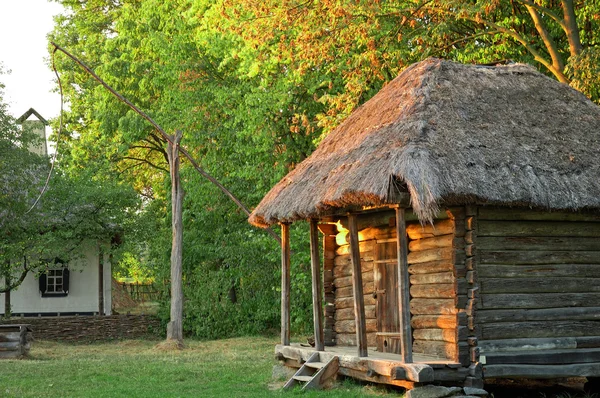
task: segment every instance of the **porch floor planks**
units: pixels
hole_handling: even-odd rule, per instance
[[[340,369],[338,373],[342,375],[349,375],[355,378],[372,381],[374,374],[377,378],[377,382],[401,386],[407,382],[416,384],[435,381],[434,376],[434,369],[439,369],[448,366],[454,369],[460,367],[460,364],[435,356],[413,353],[413,362],[409,364],[403,363],[400,355],[375,351],[374,347],[368,349],[368,357],[358,357],[357,348],[352,346],[327,346],[325,351],[320,352],[322,358],[326,359],[330,356],[338,356]],[[297,343],[293,343],[289,346],[276,345],[275,352],[280,358],[282,356],[289,360],[296,361],[301,364],[315,351],[315,347],[304,347]],[[457,381],[464,380],[464,375],[457,373]]]

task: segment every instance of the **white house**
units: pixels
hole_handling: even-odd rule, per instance
[[[111,296],[111,266],[108,255],[102,253],[98,245],[89,244],[82,247],[78,258],[65,264],[58,260],[44,273],[40,275],[29,273],[21,285],[10,292],[11,313],[15,316],[22,316],[90,315],[97,314],[110,315],[112,303]],[[47,148],[45,131],[46,121],[38,112],[31,108],[16,121],[23,125],[27,124],[34,132],[40,135],[41,141],[29,149],[41,155],[47,155]],[[5,301],[5,295],[0,293],[0,315],[4,315]]]

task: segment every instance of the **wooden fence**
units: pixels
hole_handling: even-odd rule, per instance
[[[141,302],[158,301],[161,297],[161,292],[157,289],[155,285],[151,283],[127,282],[117,282],[130,296],[133,300],[137,302]]]

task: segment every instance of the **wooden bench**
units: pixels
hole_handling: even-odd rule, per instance
[[[30,349],[31,333],[30,325],[24,324],[18,324],[16,325],[0,325],[0,359],[19,358],[27,356]]]

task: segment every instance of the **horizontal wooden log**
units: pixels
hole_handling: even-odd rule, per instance
[[[426,274],[437,273],[447,271],[453,272],[455,267],[451,260],[445,260],[441,261],[436,261],[420,263],[409,265],[408,270],[409,274]]]
[[[333,274],[334,278],[338,278],[342,277],[351,276],[352,274],[352,265],[349,256],[339,256],[335,259],[348,257],[347,262],[345,259],[343,262],[341,261],[337,264],[335,266],[333,270]],[[371,262],[367,259],[361,259],[361,271],[364,273],[368,272],[372,272],[374,265],[371,256]]]
[[[450,359],[454,360],[457,356],[457,345],[454,343],[449,343],[441,341],[413,340],[413,353],[422,354],[432,355],[441,358],[446,359]]]
[[[600,264],[600,251],[529,251],[531,250],[517,251],[508,250],[506,251],[480,251],[479,264],[521,264],[525,265],[548,264]]]
[[[338,333],[336,336],[336,341],[337,345],[344,346],[356,346],[356,333],[350,333],[346,334]],[[367,333],[367,345],[370,347],[376,347],[377,345],[376,333]]]
[[[527,338],[513,339],[491,340],[482,340],[478,341],[478,345],[481,354],[491,354],[503,352],[526,351],[556,350],[559,349],[577,349],[577,341],[575,337],[563,337],[561,338]]]
[[[336,298],[335,301],[335,305],[336,309],[347,308],[353,307],[354,305],[354,298],[352,297],[348,297],[344,298]],[[364,304],[365,306],[370,305],[375,305],[376,303],[376,299],[371,295],[365,295],[364,298]]]
[[[521,250],[544,251],[560,250],[567,251],[573,251],[600,250],[600,241],[595,237],[578,237],[568,236],[566,237],[477,237],[477,245],[479,250]]]
[[[489,207],[482,206],[484,207],[479,207],[478,215],[480,220],[503,220],[526,221],[574,221],[578,222],[583,221],[590,221],[588,222],[600,221],[600,214],[596,213],[553,212],[539,211],[526,208],[511,208]]]
[[[411,317],[411,326],[415,329],[437,328],[444,329],[455,329],[459,323],[457,315],[416,315]]]
[[[442,273],[420,274],[416,274],[410,275],[410,282],[412,285],[431,284],[443,284],[454,283],[455,278],[452,272],[440,272]]]
[[[530,351],[519,351],[491,353],[485,356],[485,360],[487,365],[500,364],[566,364],[579,363],[600,362],[600,349],[596,348],[589,348],[587,349],[562,349],[552,350]]]
[[[551,264],[529,265],[522,265],[516,264],[510,265],[488,264],[477,264],[477,274],[481,278],[518,278],[527,277],[531,278],[562,277],[574,277],[572,278],[584,277],[597,278],[600,274],[600,266],[593,264]]]
[[[469,375],[469,368],[465,367],[455,367],[451,368],[446,366],[441,368],[433,368],[434,376],[434,380],[437,382],[464,382],[465,378]]]
[[[409,265],[420,263],[432,262],[433,261],[452,260],[454,253],[455,249],[451,248],[437,248],[435,249],[430,249],[421,251],[413,252],[409,252],[408,257],[407,255]]]
[[[355,315],[354,312],[354,308],[346,308],[342,309],[338,309],[335,313],[335,321],[342,320],[353,320]],[[365,305],[365,319],[376,319],[375,313],[376,309],[376,305]]]
[[[416,384],[415,382],[403,380],[396,380],[389,376],[383,376],[375,374],[371,374],[367,372],[361,372],[353,369],[347,368],[340,368],[337,373],[343,376],[349,377],[354,379],[366,381],[371,383],[392,385],[398,387],[406,389],[411,389],[415,388]]]
[[[453,247],[460,247],[464,246],[464,239],[460,238],[455,239],[453,234],[446,234],[448,235],[435,236],[430,238],[426,238],[415,240],[410,241],[409,246],[409,251],[420,251],[438,248]]]
[[[342,277],[334,279],[333,284],[334,284],[336,288],[340,288],[353,285],[352,284],[352,278],[353,277],[350,276],[346,277]],[[372,272],[367,272],[362,274],[363,288],[366,284],[370,283],[373,283],[374,277],[374,273]]]
[[[532,321],[530,322],[512,322],[492,323],[482,324],[481,329],[482,339],[487,340],[530,338],[547,338],[570,337],[597,336],[600,334],[600,321]]]
[[[7,342],[0,342],[0,351],[5,351],[20,350],[21,348],[21,342],[19,341],[11,341]]]
[[[596,377],[600,376],[600,363],[585,363],[583,364],[555,365],[513,365],[509,364],[503,365],[484,365],[483,370],[484,378],[537,378],[535,379],[552,378],[581,377]]]
[[[453,299],[435,299],[417,298],[413,298],[410,302],[410,308],[411,314],[416,315],[448,315],[455,314],[459,311],[456,307],[456,301]]]
[[[419,223],[411,223],[407,224],[406,228],[408,236],[412,240],[420,239],[443,235],[452,234],[454,231],[454,220],[450,219],[445,219],[447,220],[435,221],[433,227],[430,223],[423,226]]]
[[[335,298],[339,298],[352,297],[353,293],[352,286],[345,286],[347,287],[337,288],[335,291]],[[364,295],[373,294],[375,291],[375,287],[374,283],[364,283],[363,281],[363,293]]]
[[[453,283],[435,283],[433,284],[427,284],[415,285],[411,286],[410,291],[411,296],[417,298],[452,298],[456,296],[456,285]]]
[[[530,278],[480,278],[479,283],[482,292],[486,294],[501,293],[568,293],[585,292],[587,293],[600,292],[600,265],[599,268],[598,278],[541,278],[534,281]]]
[[[567,222],[545,221],[522,221],[518,222],[510,221],[487,221],[481,220],[477,231],[478,237],[489,236],[535,237],[539,236],[554,237],[558,236],[573,237],[596,237],[600,236],[600,222]]]
[[[7,332],[1,331],[0,334],[0,342],[7,342],[20,341],[21,337],[21,332],[19,331],[11,332]]]
[[[546,308],[569,307],[581,307],[600,302],[600,293],[539,293],[531,294],[512,293],[508,294],[482,294],[481,299],[481,309],[513,309],[520,308],[527,309]]]
[[[395,227],[369,227],[359,231],[358,234],[359,238],[359,242],[363,241],[367,241],[383,237],[391,237],[395,236]],[[336,235],[336,243],[340,246],[344,245],[349,244],[349,237],[348,230],[343,230]]]
[[[479,309],[477,312],[477,320],[479,323],[504,322],[537,321],[591,320],[600,320],[600,307],[565,307],[562,308],[526,309],[511,309],[493,310]]]
[[[354,319],[350,320],[346,320],[336,321],[335,326],[335,332],[339,334],[350,333],[355,333],[356,329],[355,320]],[[366,319],[366,328],[367,332],[377,332],[377,319]]]
[[[375,246],[376,242],[375,240],[370,240],[368,241],[361,242],[360,241],[359,246],[360,253],[373,251]],[[335,251],[336,255],[347,255],[350,253],[350,249],[349,244],[345,244],[345,245],[337,247]]]
[[[413,329],[413,338],[416,340],[443,341],[452,343],[456,343],[459,341],[466,340],[467,336],[467,327],[460,327],[460,329],[441,329],[437,328],[425,329]]]

